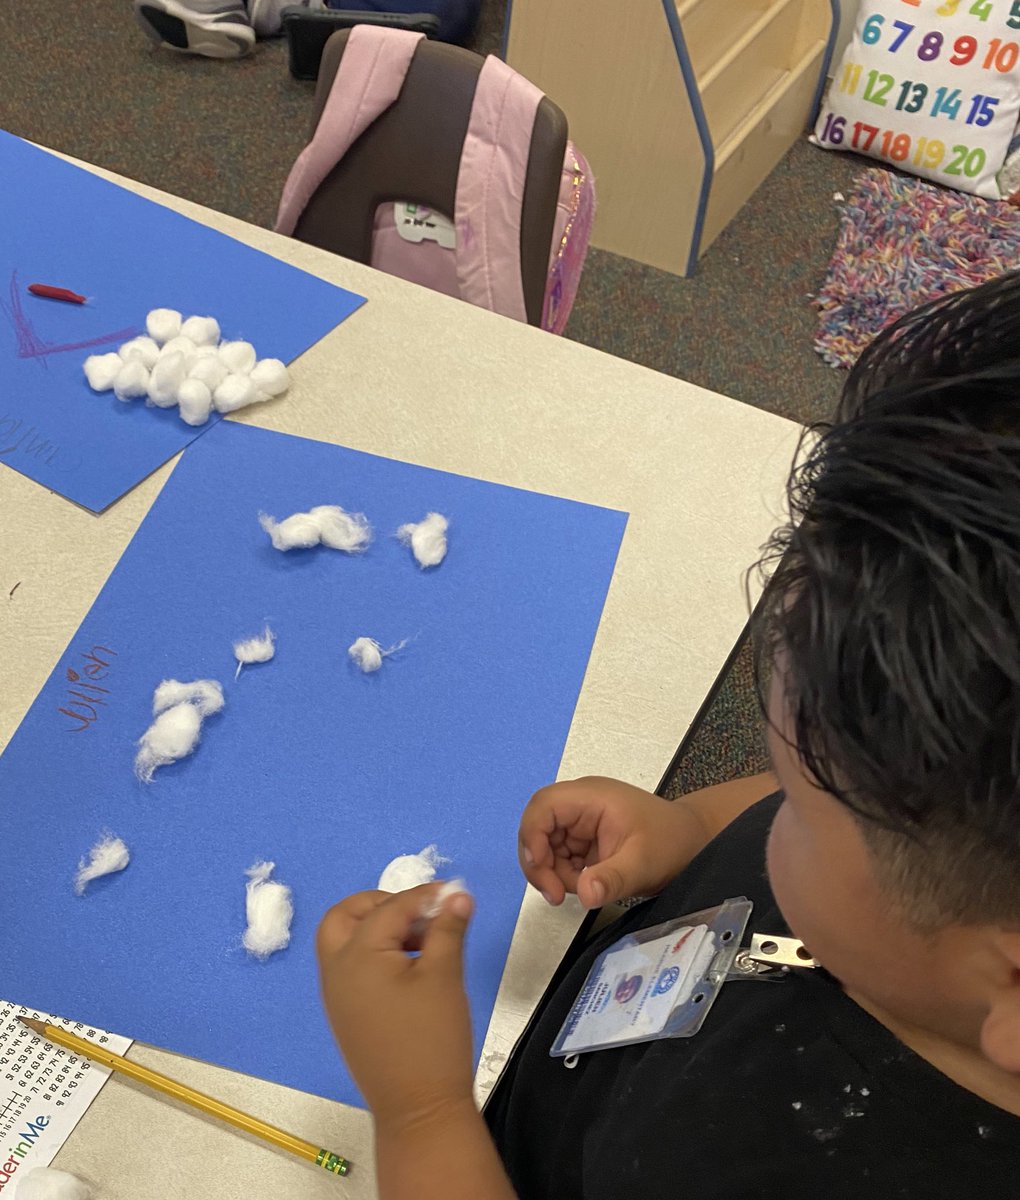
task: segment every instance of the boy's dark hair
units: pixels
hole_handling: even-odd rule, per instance
[[[975,289],[931,302],[884,331],[864,353],[848,379],[835,423],[810,429],[788,487],[790,523],[771,537],[760,566],[775,567],[756,617],[759,670],[779,651],[790,738],[808,772],[858,816],[883,878],[918,925],[935,928],[950,922],[1020,921],[1020,271]]]

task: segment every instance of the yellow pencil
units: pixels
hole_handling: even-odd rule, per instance
[[[181,1083],[57,1027],[41,1021],[20,1017],[20,1021],[46,1040],[95,1061],[112,1070],[118,1072],[281,1148],[310,1161],[336,1175],[347,1175],[353,1165],[345,1158],[288,1133]]]

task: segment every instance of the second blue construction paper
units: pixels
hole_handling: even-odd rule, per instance
[[[1,989],[10,999],[325,1096],[357,1103],[320,1011],[313,945],[316,923],[329,906],[353,891],[373,887],[389,859],[435,843],[478,897],[467,951],[467,980],[477,1041],[487,1026],[524,888],[515,853],[520,811],[534,790],[555,778],[627,519],[626,514],[383,459],[342,448],[223,421],[186,452],[0,760],[0,815],[31,852],[5,857],[0,898],[16,946],[5,957]],[[221,680],[227,697],[224,713],[206,720],[196,753],[139,784],[131,771],[136,742],[150,722],[153,688],[165,678]],[[370,550],[355,558],[328,549],[276,552],[257,522],[260,511],[279,517],[329,502],[365,512],[377,532]],[[275,860],[277,877],[293,887],[296,913],[291,947],[260,964],[243,951],[245,871],[258,859]],[[438,568],[423,572],[392,532],[433,509],[450,517],[449,556]],[[133,855],[126,872],[95,882],[80,900],[71,884],[78,860],[105,829],[124,838]],[[259,633],[267,622],[277,635],[277,657],[234,676],[233,641]],[[358,636],[409,645],[366,677],[348,661],[347,649]]]
[[[275,357],[289,363],[357,309],[364,299],[315,277],[0,131],[0,413],[0,461],[93,511],[103,510],[208,428],[187,426],[174,410],[147,408],[141,400],[122,404],[110,393],[96,394],[88,387],[81,368],[87,354],[107,352],[144,330],[146,313],[159,306],[218,318],[225,337],[252,341],[260,358]],[[86,305],[69,304],[28,294],[31,282],[60,286],[91,297]]]

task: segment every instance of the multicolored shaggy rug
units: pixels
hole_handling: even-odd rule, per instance
[[[925,301],[984,282],[1020,264],[1020,210],[1004,202],[992,202],[876,168],[865,171],[843,209],[839,237],[824,286],[813,299],[820,314],[820,328],[814,347],[831,366],[849,368],[876,334],[888,324]]]

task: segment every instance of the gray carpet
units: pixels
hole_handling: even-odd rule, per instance
[[[252,56],[233,63],[181,56],[152,47],[135,24],[129,0],[21,0],[0,5],[0,128],[261,225],[271,226],[284,179],[307,136],[313,86],[290,78],[282,42],[261,42]],[[573,339],[795,419],[813,420],[831,412],[841,377],[823,364],[811,348],[815,322],[807,297],[822,281],[839,222],[833,192],[848,190],[860,162],[817,150],[803,142],[796,146],[704,258],[695,277],[687,280],[593,249],[567,333]],[[703,726],[669,781],[670,794],[761,767],[765,760],[746,653],[738,659]],[[473,48],[496,52],[501,44],[504,0],[486,0]],[[677,447],[677,474],[683,472],[683,448]]]

